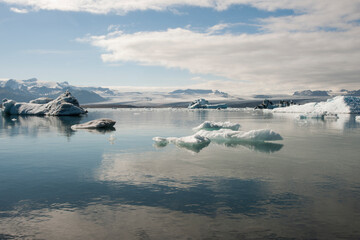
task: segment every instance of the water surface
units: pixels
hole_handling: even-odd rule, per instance
[[[161,109],[91,109],[88,115],[81,117],[41,117],[1,116],[0,125],[0,239],[356,239],[360,238],[360,166],[359,155],[360,123],[356,122],[354,115],[341,115],[339,120],[325,121],[317,119],[297,120],[293,115],[269,114],[251,111],[221,111]],[[235,122],[241,124],[243,130],[269,128],[281,134],[285,140],[271,143],[239,143],[217,144],[213,142],[201,149],[185,149],[171,145],[161,148],[154,146],[153,136],[180,137],[194,134],[192,129],[206,120]],[[116,131],[72,131],[69,126],[102,117],[112,118],[117,121]]]

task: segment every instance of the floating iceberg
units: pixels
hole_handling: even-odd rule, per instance
[[[221,122],[205,121],[205,122],[198,126],[192,129],[195,131],[198,131],[203,129],[204,130],[210,130],[210,131],[222,129],[230,129],[236,131],[240,128],[240,124],[236,123],[225,122]]]
[[[336,113],[360,113],[360,97],[348,96],[339,96],[329,99],[325,102],[309,103],[302,105],[295,105],[287,107],[281,108],[276,108],[272,110],[272,112],[289,113],[306,113],[313,114]]]
[[[75,130],[78,129],[106,129],[113,128],[113,127],[115,124],[117,122],[110,119],[106,119],[104,118],[102,119],[98,119],[94,120],[81,124],[79,124],[71,126],[71,129]]]
[[[82,108],[81,108],[76,98],[72,96],[70,92],[67,91],[61,95],[57,98],[45,104],[31,103],[17,103],[12,100],[3,99],[2,109],[5,114],[14,115],[46,115],[59,116],[80,115],[88,112]]]
[[[157,147],[165,147],[168,143],[172,143],[181,148],[184,148],[190,150],[194,152],[198,152],[202,149],[206,147],[210,144],[210,139],[207,138],[203,136],[197,135],[199,134],[194,134],[194,135],[183,137],[170,137],[166,138],[160,137],[154,137],[153,140],[154,140]]]
[[[247,132],[243,131],[235,131],[228,129],[221,129],[217,131],[209,131],[201,130],[196,133],[196,135],[202,136],[208,138],[212,140],[223,141],[257,141],[261,142],[270,141],[274,141],[283,140],[283,139],[280,134],[277,133],[272,130],[268,129],[252,130]]]
[[[227,104],[223,103],[219,104],[208,104],[210,103],[206,100],[202,98],[194,101],[189,104],[188,109],[225,109],[227,108]]]
[[[207,147],[210,143],[212,141],[219,144],[231,145],[235,145],[239,143],[264,143],[268,141],[275,141],[283,139],[280,134],[268,129],[252,130],[247,132],[243,131],[234,131],[230,129],[221,129],[216,131],[212,131],[200,130],[195,134],[190,136],[182,137],[166,137],[168,138],[160,137],[154,137],[155,145],[157,147],[164,147],[171,143],[175,144],[176,146],[190,150],[196,152],[198,152],[205,147]],[[280,146],[275,146],[281,149],[282,145]]]
[[[356,122],[360,122],[360,116],[356,116],[355,119]]]

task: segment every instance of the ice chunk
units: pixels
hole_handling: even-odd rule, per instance
[[[170,137],[166,138],[160,137],[154,137],[153,139],[158,147],[163,147],[167,145],[168,143],[172,143],[181,148],[184,148],[190,150],[194,152],[200,152],[200,150],[206,147],[210,144],[210,140],[206,137],[198,135],[199,134],[194,134],[194,135],[183,137]]]
[[[106,119],[104,118],[102,119],[98,119],[94,120],[81,124],[79,124],[71,126],[71,129],[75,130],[78,129],[102,129],[113,128],[113,127],[115,124],[117,122],[110,119]]]
[[[194,131],[198,131],[203,129],[204,130],[210,130],[210,131],[222,129],[228,129],[235,130],[235,131],[239,129],[240,128],[240,124],[236,123],[226,122],[221,122],[205,121],[205,122],[194,128],[193,129]]]
[[[217,131],[209,131],[201,130],[195,134],[211,139],[212,140],[217,140],[230,141],[228,140],[237,141],[274,141],[281,140],[283,139],[280,134],[277,133],[272,130],[268,129],[252,130],[247,132],[243,131],[235,131],[228,129],[221,129]]]
[[[54,100],[55,99],[44,97],[40,97],[42,98],[38,98],[30,101],[29,103],[41,104],[45,104],[50,102]]]
[[[70,92],[67,91],[54,100],[51,101],[45,104],[29,103],[16,103],[15,101],[11,100],[4,99],[2,109],[5,114],[14,115],[50,115],[57,116],[78,115],[83,114],[87,112],[87,111],[80,107],[78,102],[76,98],[72,96]]]
[[[331,99],[329,99],[325,102],[312,103],[308,103],[303,105],[295,105],[287,107],[273,109],[272,112],[291,113],[305,113],[314,114],[335,113],[360,113],[360,97],[348,96],[338,96]]]
[[[360,116],[355,116],[355,121],[360,122]]]

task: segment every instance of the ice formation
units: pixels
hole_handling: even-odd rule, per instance
[[[83,114],[87,112],[87,111],[80,107],[79,103],[75,97],[71,95],[71,93],[67,91],[54,100],[51,101],[45,104],[31,103],[17,103],[12,100],[3,99],[3,105],[2,109],[5,114],[14,115],[48,115],[57,116],[78,115]]]
[[[98,119],[94,120],[81,124],[79,124],[71,126],[71,129],[75,130],[78,129],[100,129],[113,128],[113,127],[115,124],[117,122],[110,119],[106,119],[104,118],[102,119]]]
[[[154,137],[155,145],[158,147],[164,147],[171,143],[172,143],[179,147],[184,148],[191,150],[195,152],[199,152],[203,148],[209,145],[211,141],[219,144],[234,145],[240,143],[249,143],[253,144],[260,143],[264,143],[270,141],[275,141],[284,139],[281,136],[281,135],[269,129],[252,130],[247,132],[245,131],[236,131],[229,129],[224,129],[209,131],[203,129],[199,131],[193,135],[184,137]]]
[[[280,134],[277,133],[272,130],[268,129],[252,130],[247,132],[245,131],[235,131],[228,129],[221,129],[217,131],[209,131],[201,130],[195,134],[211,139],[212,140],[218,140],[229,141],[227,140],[236,141],[274,141],[281,140],[283,139]]]
[[[230,129],[236,131],[240,128],[240,124],[236,123],[226,122],[221,122],[205,121],[205,122],[198,126],[192,129],[195,131],[198,131],[203,129],[205,130],[209,130],[214,131],[212,130],[226,129]]]
[[[276,108],[272,110],[272,112],[291,113],[308,113],[312,114],[335,113],[360,113],[360,97],[348,96],[339,96],[329,99],[325,102],[309,103],[302,105],[295,105],[287,107],[281,108]]]
[[[360,122],[360,116],[356,116],[355,119],[355,121]]]
[[[198,135],[199,134],[194,134],[194,135],[183,137],[170,137],[166,138],[160,137],[154,137],[153,140],[154,140],[157,147],[165,147],[168,143],[172,143],[181,148],[183,148],[196,152],[198,152],[205,147],[206,147],[210,144],[210,140],[206,137]]]
[[[40,97],[42,98],[38,98],[30,101],[29,103],[41,104],[45,104],[50,102],[54,100],[55,99],[44,97]]]

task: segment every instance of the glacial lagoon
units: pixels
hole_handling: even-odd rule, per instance
[[[243,110],[125,109],[91,109],[85,117],[74,117],[0,116],[0,239],[356,239],[360,238],[360,123],[355,120],[356,115],[350,114],[339,115],[339,119],[326,120],[318,119],[298,119],[292,114],[273,114],[260,111]],[[200,149],[182,148],[173,144],[161,147],[154,144],[153,137],[182,137],[194,134],[192,129],[207,120],[219,122],[228,121],[241,124],[241,130],[272,129],[283,137],[283,141],[269,142],[234,142],[220,143],[212,142]],[[109,118],[117,121],[114,131],[72,130],[70,126],[98,118]]]

